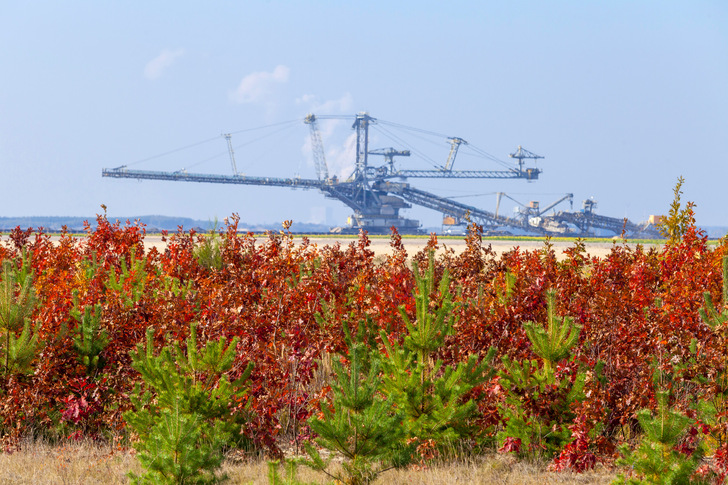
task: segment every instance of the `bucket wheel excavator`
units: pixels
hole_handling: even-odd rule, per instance
[[[531,181],[538,180],[541,169],[526,166],[524,160],[536,161],[542,157],[520,147],[510,157],[518,162],[504,170],[454,170],[455,159],[461,147],[469,143],[458,137],[449,137],[450,149],[446,162],[429,170],[406,170],[397,168],[394,157],[410,157],[410,151],[392,148],[369,149],[369,128],[380,121],[363,112],[355,116],[352,128],[357,133],[354,171],[345,179],[330,175],[316,115],[310,114],[303,121],[309,126],[314,162],[317,178],[286,178],[247,176],[237,172],[230,135],[225,135],[232,167],[233,175],[190,173],[185,170],[170,172],[130,169],[126,166],[102,170],[102,177],[265,186],[311,189],[319,190],[328,198],[336,199],[349,207],[353,212],[346,227],[338,228],[337,232],[354,233],[364,230],[372,234],[388,234],[392,226],[403,234],[419,234],[423,232],[419,221],[401,216],[400,211],[417,205],[443,213],[444,220],[456,223],[466,220],[478,223],[488,231],[515,230],[522,233],[543,234],[561,234],[573,232],[577,236],[595,226],[590,222],[594,214],[569,215],[566,211],[550,218],[539,217],[545,210],[530,217],[506,217],[413,187],[406,180],[416,178],[447,179],[520,179]],[[370,165],[370,156],[383,158],[384,164]],[[570,195],[550,205],[549,209],[561,202],[570,199]]]

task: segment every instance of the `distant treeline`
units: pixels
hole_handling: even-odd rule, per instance
[[[96,227],[96,217],[46,216],[29,216],[27,217],[0,217],[0,232],[7,232],[19,226],[23,229],[31,227],[35,229],[42,228],[47,232],[60,232],[64,226],[72,233],[83,232],[87,220],[92,229]],[[176,232],[180,226],[186,231],[192,229],[199,231],[208,231],[216,227],[220,228],[225,226],[222,221],[217,222],[213,220],[199,220],[190,218],[153,215],[146,216],[108,218],[113,221],[117,219],[123,222],[129,221],[133,223],[138,220],[145,225],[148,233],[152,233],[164,231]],[[329,226],[321,224],[299,223],[294,223],[291,228],[292,232],[309,233],[329,232]],[[242,231],[262,232],[269,230],[279,230],[283,227],[281,223],[259,224],[248,224],[241,222],[238,227]]]
[[[19,226],[23,229],[30,227],[37,229],[41,227],[47,232],[60,232],[65,225],[69,232],[78,233],[84,231],[84,222],[88,221],[93,229],[96,225],[96,217],[44,216],[30,216],[28,217],[0,217],[0,232],[7,232]],[[224,228],[224,221],[200,220],[190,218],[153,215],[146,216],[109,218],[109,220],[131,221],[132,223],[138,220],[144,224],[148,233],[157,233],[163,231],[176,232],[180,226],[186,231],[194,229],[198,232],[204,232],[209,231],[215,227]],[[329,232],[330,226],[322,224],[294,222],[291,228],[291,232],[308,234],[323,233]],[[282,224],[278,222],[259,224],[249,224],[241,221],[238,226],[239,231],[244,232],[250,231],[257,233],[269,230],[277,231],[282,229]],[[723,238],[728,233],[728,227],[722,226],[706,226],[702,228],[711,239]],[[426,228],[424,233],[439,232],[439,228]]]

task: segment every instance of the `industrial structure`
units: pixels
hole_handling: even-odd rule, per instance
[[[604,230],[618,234],[624,231],[632,236],[655,236],[656,232],[653,227],[636,225],[626,220],[600,216],[592,212],[596,202],[587,199],[583,210],[579,212],[563,211],[550,215],[545,214],[557,205],[568,200],[573,203],[573,194],[568,194],[541,210],[537,201],[523,207],[515,217],[508,217],[492,212],[415,188],[406,180],[414,178],[455,179],[521,179],[529,181],[537,180],[541,170],[535,167],[526,167],[526,160],[536,161],[542,157],[520,147],[510,156],[517,163],[506,170],[453,170],[459,148],[469,143],[455,136],[448,139],[451,147],[446,162],[434,170],[400,170],[395,163],[395,157],[409,157],[411,151],[392,148],[369,149],[369,128],[379,121],[365,113],[358,113],[351,128],[356,131],[355,167],[352,174],[346,179],[330,176],[316,115],[310,114],[303,121],[309,126],[317,179],[302,178],[252,177],[238,173],[230,134],[225,135],[232,168],[232,175],[189,173],[185,170],[170,172],[130,169],[126,166],[101,170],[104,177],[284,187],[320,190],[325,196],[346,204],[353,212],[346,227],[336,229],[341,232],[357,232],[365,230],[372,234],[387,234],[393,226],[402,234],[417,234],[422,232],[419,221],[407,218],[400,214],[400,210],[411,208],[413,204],[440,212],[443,216],[443,226],[457,227],[467,222],[474,222],[483,226],[486,232],[547,235],[588,236]],[[375,166],[370,163],[370,156],[383,157],[385,163]],[[508,195],[499,193],[498,206],[502,197]]]

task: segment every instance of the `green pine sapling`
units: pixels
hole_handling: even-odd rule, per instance
[[[196,324],[192,323],[185,353],[181,350],[177,342],[163,347],[158,355],[154,354],[153,329],[148,327],[145,347],[141,343],[131,352],[132,367],[140,373],[147,388],[143,392],[138,384],[131,397],[133,410],[124,414],[124,419],[140,440],[135,444],[140,462],[148,471],[142,476],[130,475],[136,483],[212,483],[220,479],[215,474],[222,462],[223,447],[238,445],[242,440],[242,426],[246,417],[240,413],[231,414],[230,407],[234,402],[242,402],[246,393],[246,382],[252,370],[251,362],[239,379],[230,382],[226,375],[233,365],[238,338],[233,338],[229,345],[225,338],[207,342],[205,346],[198,350]]]
[[[282,464],[280,460],[268,461],[268,481],[269,485],[315,485],[314,482],[305,482],[301,481],[296,478],[297,471],[297,467],[301,460],[293,459],[291,460],[284,460]],[[284,469],[284,476],[279,475],[278,468],[282,465]]]
[[[655,416],[649,409],[642,409],[637,414],[637,419],[644,434],[639,444],[633,452],[626,443],[621,449],[624,458],[618,460],[617,464],[629,466],[630,476],[620,474],[613,484],[688,484],[711,483],[708,479],[704,481],[694,475],[705,453],[702,442],[689,456],[676,450],[676,445],[687,429],[694,421],[669,407],[669,391],[661,391],[656,393],[658,408]]]
[[[466,434],[466,422],[477,408],[475,402],[464,398],[476,386],[488,380],[494,373],[491,363],[496,351],[492,347],[478,364],[478,355],[472,354],[466,362],[445,366],[440,358],[435,361],[436,353],[444,346],[446,337],[452,334],[455,322],[453,296],[450,290],[450,279],[447,271],[442,275],[434,302],[432,298],[436,284],[434,256],[430,251],[429,265],[423,277],[420,273],[417,263],[412,263],[417,286],[414,291],[415,305],[415,320],[411,321],[404,308],[400,306],[400,313],[408,330],[401,345],[382,331],[381,336],[386,351],[382,367],[384,374],[383,391],[405,417],[404,426],[408,437],[422,441],[431,440],[441,446]]]
[[[124,305],[129,309],[139,302],[144,294],[148,277],[146,266],[146,261],[144,258],[136,259],[135,252],[132,248],[130,259],[130,264],[128,268],[126,262],[122,257],[120,264],[121,272],[118,274],[113,266],[110,268],[106,283],[107,287],[118,292],[123,295],[123,299]]]
[[[546,374],[553,377],[554,365],[569,356],[572,348],[578,342],[581,326],[573,324],[573,317],[564,316],[561,322],[554,314],[556,292],[549,289],[546,293],[547,307],[547,329],[535,322],[529,321],[523,324],[527,335],[532,344],[534,353],[541,357],[544,363],[544,367]]]
[[[705,307],[699,309],[699,313],[704,323],[709,326],[715,331],[721,331],[726,332],[726,328],[725,324],[728,320],[728,291],[728,256],[722,257],[722,304],[725,306],[721,312],[718,311],[709,292],[704,292]]]
[[[716,379],[717,391],[712,399],[699,401],[698,405],[704,418],[717,431],[715,436],[719,446],[723,446],[726,440],[726,411],[728,411],[728,324],[728,267],[728,256],[723,256],[722,261],[722,301],[723,309],[719,312],[709,292],[704,292],[704,307],[698,310],[704,323],[712,329],[719,343],[719,347],[724,354],[724,365],[722,369],[717,369],[718,373]],[[691,349],[695,355],[695,349]]]
[[[222,257],[223,249],[223,242],[220,238],[218,232],[218,222],[217,219],[213,222],[213,226],[208,235],[201,236],[197,243],[193,249],[193,255],[199,265],[203,268],[220,270],[223,266],[223,261]]]
[[[93,376],[105,366],[105,360],[101,354],[106,348],[110,341],[108,333],[101,327],[102,307],[101,303],[93,306],[85,306],[82,314],[79,308],[80,306],[78,299],[77,292],[74,292],[74,306],[71,311],[71,315],[78,323],[77,331],[73,337],[73,346],[78,356],[78,360],[86,369],[87,376]]]
[[[517,275],[513,273],[509,270],[507,270],[504,275],[504,280],[505,286],[502,290],[499,285],[495,287],[497,298],[498,303],[502,306],[507,305],[511,300],[513,294],[517,279]]]
[[[31,328],[31,316],[36,304],[36,298],[35,291],[32,286],[33,277],[29,259],[24,250],[20,269],[16,268],[14,262],[9,260],[4,261],[2,267],[2,280],[0,288],[0,327],[5,335],[2,343],[3,359],[2,365],[4,374],[24,374],[30,372],[30,366],[38,351],[38,343],[37,336]],[[21,333],[17,335],[19,329]]]
[[[508,393],[499,408],[505,427],[496,435],[500,444],[505,446],[509,441],[520,443],[513,451],[526,452],[549,456],[554,454],[572,439],[567,425],[574,416],[570,406],[583,396],[586,373],[578,370],[573,381],[569,376],[557,378],[555,364],[567,358],[578,341],[581,327],[574,324],[571,317],[556,318],[555,313],[555,291],[549,290],[546,295],[548,317],[546,327],[530,321],[523,324],[534,351],[542,360],[542,367],[536,359],[514,362],[506,356],[502,357],[503,369],[500,373],[501,385]],[[551,403],[544,407],[543,402]]]
[[[316,444],[344,457],[341,473],[329,471],[329,460],[324,460],[316,448],[310,443],[306,443],[305,447],[310,459],[303,462],[308,466],[324,473],[339,482],[351,485],[370,484],[377,476],[389,469],[405,465],[410,454],[403,445],[404,433],[401,426],[402,416],[395,409],[392,402],[383,398],[380,392],[381,383],[379,353],[370,343],[374,334],[371,320],[360,322],[356,335],[353,339],[347,325],[343,325],[348,352],[349,368],[345,368],[341,362],[335,360],[331,363],[336,376],[330,386],[333,394],[328,403],[322,404],[320,416],[311,416],[308,422],[312,429],[318,436]]]

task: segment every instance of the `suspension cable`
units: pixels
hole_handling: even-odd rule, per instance
[[[132,162],[125,164],[127,166],[137,165],[141,163],[160,158],[172,154],[192,148],[214,141],[219,140],[219,136],[215,136],[201,141],[190,144]],[[231,132],[228,134],[236,134],[264,129],[284,125],[290,125],[301,121],[297,119],[267,125],[259,127],[244,129]],[[279,132],[289,127],[285,127],[252,140],[240,146],[260,140]],[[196,162],[188,167],[196,166],[219,157],[220,153],[197,162]],[[228,152],[224,152],[223,155]]]
[[[237,134],[245,132],[261,130],[264,129],[283,125],[287,124],[300,123],[302,119],[297,119],[293,120],[290,120],[271,124],[258,127],[243,129],[235,131],[229,132],[231,134]]]
[[[441,169],[443,166],[439,164],[419,150],[415,148],[410,144],[404,140],[400,137],[394,134],[390,131],[380,126],[376,129],[389,139],[404,145],[410,149],[410,151],[416,154],[436,168]]]
[[[377,120],[379,124],[383,124],[403,129],[408,130],[439,137],[444,138],[448,138],[448,135],[443,134],[422,129],[408,126],[402,124],[380,120]]]
[[[469,144],[464,148],[471,150],[480,158],[488,159],[510,169],[514,169],[514,165],[502,160],[487,152],[475,146]]]
[[[466,155],[468,154],[467,150],[472,150],[475,154],[474,156],[481,158],[490,160],[495,162],[506,168],[513,169],[514,166],[483,150],[470,144],[468,144],[462,147],[466,149]],[[386,125],[402,129],[427,135],[440,137],[442,138],[449,139],[450,137],[444,134],[427,130],[412,127],[397,123],[381,120],[377,120],[379,125]],[[441,165],[435,165],[440,169]],[[419,137],[417,137],[424,140],[426,139]]]
[[[159,154],[155,155],[142,159],[126,164],[126,166],[136,165],[137,164],[155,159],[171,154],[191,148],[219,139],[217,135],[216,137],[205,140],[191,144],[175,149]]]

